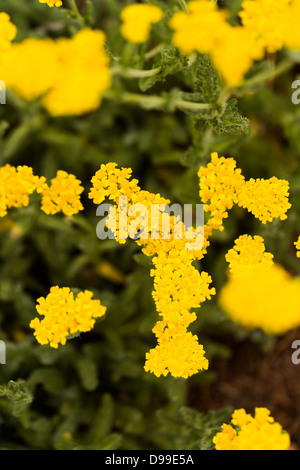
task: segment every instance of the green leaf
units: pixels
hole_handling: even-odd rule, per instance
[[[240,134],[248,132],[250,127],[250,123],[249,119],[241,115],[238,109],[237,103],[237,99],[233,98],[228,101],[222,114],[211,121],[215,132],[218,134]]]
[[[144,92],[155,85],[156,83],[165,81],[168,75],[173,75],[177,73],[187,66],[187,62],[180,55],[177,48],[169,47],[162,50],[160,59],[153,66],[153,68],[160,68],[160,72],[153,76],[139,80],[139,85],[140,89]]]

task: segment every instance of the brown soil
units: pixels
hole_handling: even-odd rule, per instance
[[[293,364],[291,357],[294,351],[291,347],[293,341],[300,338],[300,329],[277,339],[274,346],[270,352],[266,353],[260,350],[257,345],[249,341],[237,343],[230,339],[226,343],[231,346],[232,354],[229,359],[217,358],[211,361],[210,370],[216,371],[216,378],[212,382],[191,387],[189,398],[189,405],[200,411],[205,412],[211,409],[217,410],[229,405],[234,409],[245,408],[247,412],[253,413],[255,407],[267,407],[273,416],[291,436],[292,445],[293,449],[300,449],[300,365]]]

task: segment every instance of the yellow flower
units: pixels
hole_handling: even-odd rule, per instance
[[[284,39],[284,46],[291,50],[300,50],[299,22],[300,12],[300,5],[299,0],[291,0],[290,5],[286,13],[288,18],[287,19],[285,32]]]
[[[92,186],[89,196],[96,204],[100,204],[107,198],[115,203],[107,222],[107,226],[111,229],[119,243],[126,243],[126,238],[120,234],[121,222],[119,212],[121,208],[129,214],[126,222],[125,233],[129,236],[134,235],[131,225],[135,220],[135,215],[129,215],[130,210],[135,204],[143,207],[134,228],[142,231],[143,237],[136,239],[136,243],[140,246],[146,255],[151,257],[155,268],[151,271],[154,281],[153,297],[158,313],[161,318],[152,329],[158,340],[158,345],[146,354],[145,370],[150,371],[158,376],[170,373],[174,376],[186,378],[208,367],[208,362],[204,355],[203,347],[198,343],[197,337],[187,331],[188,326],[196,320],[196,315],[191,309],[200,307],[203,302],[215,294],[215,289],[209,287],[213,279],[205,272],[200,272],[191,264],[197,259],[201,259],[206,251],[208,244],[207,239],[211,232],[207,227],[195,229],[186,230],[180,217],[163,214],[166,218],[153,221],[151,210],[153,206],[159,206],[163,211],[170,201],[157,194],[141,190],[136,179],[132,179],[132,169],[118,168],[114,162],[101,166],[92,179]],[[197,243],[199,235],[203,236],[204,244]],[[124,203],[121,197],[126,197]],[[193,247],[189,244],[192,239]]]
[[[95,110],[101,104],[102,94],[111,86],[111,77],[109,67],[109,61],[104,48],[105,36],[102,31],[84,28],[71,38],[60,38],[56,40],[33,38],[29,38],[19,43],[13,43],[5,55],[0,57],[1,79],[5,82],[6,86],[16,92],[20,97],[30,101],[40,99],[42,104],[52,116],[77,115]]]
[[[211,160],[206,167],[201,166],[198,172],[200,189],[199,195],[204,205],[204,211],[210,213],[210,217],[208,221],[208,226],[221,231],[224,230],[223,223],[223,219],[228,218],[228,210],[232,208],[235,203],[237,203],[239,193],[244,184],[244,178],[241,173],[240,169],[236,168],[236,161],[232,158],[219,157],[217,153],[211,153]]]
[[[173,377],[178,377],[187,378],[199,372],[199,370],[206,370],[208,367],[208,361],[204,356],[203,346],[199,344],[196,336],[189,332],[184,328],[174,328],[167,326],[159,336],[158,345],[146,354],[145,370],[150,371],[157,376],[165,376],[170,372]]]
[[[145,42],[150,38],[151,28],[152,25],[161,21],[163,17],[163,10],[157,6],[144,4],[132,4],[125,7],[121,12],[120,17],[122,21],[121,32],[123,37],[129,42],[138,44]]]
[[[11,43],[15,38],[17,33],[17,29],[15,25],[11,22],[10,17],[7,13],[3,12],[0,12],[0,51],[2,52],[4,51],[9,47]],[[2,76],[1,79],[3,80]]]
[[[234,248],[230,249],[226,255],[226,260],[229,264],[230,273],[237,276],[239,272],[261,269],[271,266],[273,263],[273,254],[265,252],[265,247],[263,238],[259,236],[241,235],[235,242]]]
[[[228,13],[224,10],[219,10],[215,3],[208,0],[198,0],[192,1],[187,4],[190,13],[179,11],[174,14],[169,22],[169,26],[174,32],[172,40],[173,44],[181,50],[185,54],[190,54],[196,51],[200,53],[211,53],[219,44],[223,38],[223,32],[227,25],[226,19]]]
[[[220,292],[218,301],[221,307],[232,320],[238,324],[249,330],[261,329],[266,333],[270,335],[278,335],[283,334],[300,326],[300,278],[291,276],[283,267],[275,263],[263,266],[261,262],[258,269],[240,269],[237,276],[230,276]]]
[[[45,183],[45,177],[34,176],[32,168],[25,166],[21,166],[15,167],[8,164],[0,168],[0,217],[6,216],[8,208],[17,207],[28,207],[30,195],[35,191],[40,192],[44,189]]]
[[[223,31],[222,40],[211,51],[211,57],[216,68],[220,73],[224,80],[227,86],[235,87],[241,85],[244,79],[246,72],[251,68],[255,61],[263,58],[264,54],[263,47],[250,35],[248,33],[245,28],[238,26],[232,27],[228,24],[227,28]]]
[[[297,240],[294,244],[295,246],[297,251],[296,254],[297,257],[300,258],[300,235]]]
[[[286,212],[291,208],[291,204],[289,202],[289,182],[285,180],[281,180],[276,177],[273,177],[269,179],[254,179],[252,178],[245,183],[241,189],[238,196],[238,205],[245,208],[250,212],[264,224],[273,221],[276,217],[284,221],[287,217]]]
[[[13,43],[8,51],[4,56],[0,57],[1,71],[1,75],[2,79],[5,83],[7,88],[14,91],[21,97],[29,101],[36,99],[48,92],[53,85],[57,68],[57,60],[54,41],[47,39],[28,38],[19,43]]]
[[[265,408],[255,408],[255,413],[254,417],[246,413],[244,409],[235,410],[232,416],[232,424],[239,427],[237,431],[230,425],[225,424],[221,427],[222,431],[218,433],[214,436],[213,441],[216,450],[288,450],[290,446],[290,437],[288,433],[283,430],[281,425],[275,421],[270,415],[270,411]]]
[[[211,160],[206,167],[201,166],[198,172],[200,189],[200,197],[204,205],[204,211],[211,213],[207,225],[213,229],[223,230],[223,220],[228,217],[228,210],[232,208],[235,203],[241,207],[245,208],[263,223],[270,222],[275,218],[279,218],[284,221],[287,217],[286,212],[290,209],[291,205],[289,202],[289,182],[285,180],[281,180],[275,177],[268,179],[252,179],[245,181],[240,169],[236,168],[236,163],[234,159],[230,158],[218,157],[218,153],[212,153]]]
[[[40,3],[44,3],[48,4],[49,7],[53,7],[54,6],[58,7],[62,5],[62,1],[60,0],[39,0]]]
[[[247,34],[252,37],[264,48],[271,53],[281,49],[284,45],[285,37],[289,35],[288,13],[290,9],[290,0],[244,0],[242,4],[242,8],[240,15],[242,22]]]
[[[92,30],[85,28],[77,33],[72,39],[60,39],[56,41],[55,48],[57,64],[56,71],[56,76],[52,87],[42,100],[43,104],[50,114],[54,116],[73,115],[78,115],[95,110],[101,105],[102,95],[111,85],[111,77],[109,67],[109,60],[104,48],[104,43],[106,38],[103,32],[99,30]]]
[[[79,180],[73,175],[59,169],[55,178],[52,179],[50,186],[46,185],[42,192],[42,201],[41,209],[47,214],[55,214],[61,211],[67,216],[71,216],[84,209],[79,198],[84,189],[81,185]]]
[[[106,309],[98,299],[92,300],[93,293],[89,291],[79,292],[75,298],[74,295],[68,287],[62,287],[55,286],[50,288],[50,293],[45,297],[38,298],[36,309],[40,316],[45,317],[41,320],[37,317],[30,322],[30,327],[35,330],[34,335],[39,343],[43,345],[48,343],[52,348],[57,348],[59,344],[65,345],[68,336],[77,333],[90,331],[93,327],[97,318],[101,317],[105,314]]]

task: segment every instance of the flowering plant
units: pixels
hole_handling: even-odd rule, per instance
[[[292,439],[277,420],[283,414],[271,404],[234,404],[235,411],[227,406],[214,412],[188,399],[195,383],[201,396],[203,381],[210,381],[215,359],[229,357],[241,337],[255,347],[276,347],[278,337],[300,329],[299,203],[297,196],[299,181],[299,113],[291,98],[299,57],[299,0],[255,0],[229,1],[193,0],[105,1],[15,0],[13,7],[0,0],[0,78],[6,100],[0,111],[0,251],[3,262],[0,271],[0,332],[8,347],[0,394],[11,399],[10,413],[0,400],[0,413],[7,414],[7,440],[1,446],[49,449],[181,448],[198,449],[288,449]],[[177,215],[163,213],[170,203],[203,207],[203,224],[187,226]],[[103,228],[113,234],[99,240],[96,233],[99,207],[109,201],[110,207]],[[153,222],[153,206],[159,206],[159,217]],[[233,338],[234,346],[226,345],[227,336]],[[132,209],[141,208],[138,218]],[[164,223],[169,223],[168,238]],[[123,210],[127,216],[124,227]]]

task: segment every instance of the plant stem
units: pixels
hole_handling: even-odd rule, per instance
[[[186,3],[185,0],[178,0],[178,2],[183,10],[187,13],[189,14],[190,13]]]
[[[119,100],[124,103],[131,104],[136,104],[146,109],[150,109],[163,110],[168,106],[169,102],[168,98],[156,95],[146,95],[135,93],[125,92],[120,95],[116,94],[111,91],[109,91],[102,97],[110,99]],[[206,103],[202,103],[192,102],[181,99],[177,99],[172,102],[172,106],[175,108],[185,110],[198,111],[212,109],[213,105]]]
[[[158,74],[161,70],[161,67],[153,68],[155,69],[146,70],[132,69],[134,68],[116,66],[111,68],[111,74],[114,75],[119,75],[125,78],[146,78],[151,77]]]
[[[79,11],[78,7],[77,6],[76,0],[68,0],[68,1],[70,8],[73,12],[76,17],[79,21],[82,26],[84,25],[84,20],[82,16]]]
[[[294,65],[292,61],[288,60],[284,60],[276,67],[269,71],[264,72],[246,80],[237,88],[248,86],[256,85],[274,78],[291,69]]]

